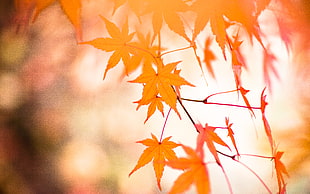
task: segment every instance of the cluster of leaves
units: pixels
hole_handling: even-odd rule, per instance
[[[58,0],[63,10],[75,28],[79,44],[86,44],[107,52],[112,52],[108,61],[104,74],[105,79],[108,71],[120,64],[124,64],[124,71],[127,76],[137,70],[141,70],[141,75],[129,82],[141,84],[143,88],[141,99],[137,101],[137,109],[142,106],[149,106],[145,122],[158,110],[164,116],[164,107],[168,106],[169,110],[166,116],[166,122],[171,109],[180,116],[177,104],[181,106],[192,123],[197,135],[197,143],[195,149],[182,144],[171,141],[169,137],[163,139],[163,134],[165,127],[163,127],[160,139],[152,134],[152,138],[136,142],[147,146],[130,175],[140,168],[152,161],[159,189],[161,190],[160,182],[166,166],[184,171],[176,180],[169,193],[180,193],[186,191],[191,185],[195,185],[198,193],[211,193],[210,180],[207,164],[214,160],[224,173],[231,193],[232,189],[219,156],[228,157],[244,166],[254,173],[270,193],[270,189],[258,175],[237,159],[242,156],[255,156],[253,155],[240,153],[234,135],[233,126],[228,117],[225,117],[225,127],[217,127],[199,124],[199,121],[194,121],[182,101],[192,101],[204,104],[211,104],[248,109],[251,115],[256,118],[255,111],[260,109],[265,132],[271,146],[271,156],[256,156],[273,160],[277,177],[279,193],[284,193],[286,189],[286,183],[283,175],[289,175],[280,159],[284,153],[277,150],[265,112],[267,104],[266,100],[265,89],[261,93],[261,107],[252,107],[246,95],[249,91],[242,86],[241,74],[247,65],[239,47],[247,40],[251,42],[255,39],[263,49],[263,66],[266,83],[270,87],[270,73],[278,76],[273,64],[275,57],[264,43],[263,37],[258,20],[261,13],[270,6],[272,0],[220,0],[216,1],[208,0],[113,0],[114,5],[113,15],[117,12],[120,7],[124,6],[143,23],[147,16],[153,25],[147,33],[138,29],[131,33],[128,16],[123,14],[124,20],[122,27],[103,16],[100,16],[110,36],[82,42],[82,35],[80,14],[81,4],[80,0],[69,1],[65,0]],[[224,60],[231,59],[231,69],[234,75],[236,87],[230,91],[215,93],[207,97],[203,100],[187,99],[181,97],[180,86],[195,86],[180,75],[181,70],[176,67],[183,61],[179,58],[173,62],[165,63],[164,59],[166,55],[188,49],[193,49],[193,58],[199,65],[202,71],[206,67],[210,75],[215,78],[215,73],[211,63],[217,58],[210,47],[213,37],[221,50]],[[28,14],[28,18],[35,20],[41,11],[57,0],[15,0],[17,10],[26,12],[32,10],[34,14]],[[181,48],[165,51],[163,42],[161,40],[164,35],[163,30],[165,24],[174,33],[184,40],[186,44]],[[237,93],[242,96],[243,105],[210,102],[210,97],[225,93]],[[198,55],[197,38],[207,26],[211,27],[211,34],[206,35],[204,48],[200,49],[205,53],[203,63]],[[218,128],[225,130],[231,142],[225,142],[217,133]],[[188,157],[178,157],[173,149],[179,146],[183,148]],[[231,154],[223,153],[217,150],[217,146],[225,146]],[[210,152],[213,158],[205,158],[205,152]],[[289,45],[289,39],[285,36],[284,42]],[[240,31],[245,32],[241,37]]]

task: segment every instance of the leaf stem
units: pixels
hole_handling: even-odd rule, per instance
[[[236,92],[240,89],[235,89],[237,90],[232,90],[228,91],[215,93],[208,96],[203,100],[206,101],[211,97],[216,95],[229,93]]]
[[[268,193],[272,194],[271,190],[269,188],[266,184],[259,176],[257,173],[245,164],[241,162],[238,160],[236,160],[236,155],[230,155],[223,153],[219,151],[217,151],[218,153],[222,155],[230,158],[236,162],[242,165],[246,168],[253,174],[257,177],[260,182],[261,182],[268,192]],[[239,154],[242,155],[252,155],[250,154]],[[262,158],[269,158],[271,157],[266,157],[262,156]],[[251,156],[255,156],[257,155],[253,155]],[[257,157],[259,157],[258,155]]]
[[[149,54],[154,58],[156,58],[156,56],[152,53],[146,49],[139,47],[129,44],[125,44],[125,46],[126,46],[136,49],[143,51]]]
[[[199,131],[197,127],[196,126],[195,122],[189,113],[186,108],[183,104],[181,100],[183,98],[180,99],[179,95],[178,97],[177,95],[177,99],[179,103],[185,112],[187,116],[190,120],[194,126],[197,132],[199,133]]]
[[[245,108],[248,109],[249,107],[247,106],[233,104],[221,103],[212,102],[208,102],[204,100],[197,100],[193,99],[181,98],[182,100],[194,102],[200,102],[206,104],[218,105],[225,106],[229,106],[241,108]],[[249,108],[255,109],[259,109],[260,111],[261,107],[251,107]]]
[[[168,51],[163,53],[158,56],[162,57],[164,55],[179,51],[185,50],[191,48],[192,46],[191,45],[186,47],[185,47],[173,50]]]
[[[260,158],[271,159],[271,160],[275,158],[274,157],[268,156],[264,156],[252,154],[241,154],[239,155],[248,156],[256,157]]]
[[[237,162],[242,165],[255,175],[263,185],[266,189],[268,192],[268,193],[272,194],[272,192],[266,184],[262,179],[263,178],[260,178],[258,174],[253,170],[245,164],[239,161],[235,160]]]
[[[208,102],[204,102],[204,104],[211,104],[216,105],[229,106],[243,108],[249,109],[247,108],[257,109],[261,109],[261,107],[251,107],[240,105],[232,104],[222,103]]]
[[[162,141],[163,136],[167,121],[171,111],[171,107],[168,112],[163,126],[160,138],[159,142],[163,142]]]
[[[227,174],[224,168],[221,166],[221,168],[225,177],[226,181],[227,182],[230,193],[231,194],[233,194],[232,186],[230,182]]]

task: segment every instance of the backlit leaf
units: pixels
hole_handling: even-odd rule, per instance
[[[161,191],[161,187],[160,183],[166,163],[164,162],[168,161],[173,160],[177,158],[175,152],[172,150],[180,145],[170,141],[171,136],[164,139],[160,142],[158,140],[152,133],[152,139],[147,139],[136,142],[146,146],[148,147],[144,150],[137,163],[133,170],[130,172],[129,176],[135,172],[135,171],[144,166],[150,162],[153,161],[153,166],[157,181],[157,185]]]
[[[276,172],[278,184],[279,193],[286,193],[284,192],[286,189],[286,184],[283,175],[284,173],[286,176],[290,176],[289,175],[284,164],[283,164],[281,160],[280,160],[284,152],[277,151],[275,155],[274,160]]]
[[[126,21],[123,26],[122,31],[113,23],[103,17],[101,17],[105,23],[108,32],[112,38],[99,38],[89,41],[80,43],[83,44],[89,44],[96,48],[100,49],[104,51],[109,52],[114,51],[114,52],[109,59],[108,62],[104,75],[104,79],[105,78],[107,73],[110,69],[114,67],[122,60],[124,64],[126,74],[129,74],[128,69],[132,70],[131,66],[135,66],[135,68],[137,68],[137,64],[132,64],[131,57],[131,53],[135,52],[134,51],[134,47],[133,49],[129,44],[132,39],[134,35],[134,33],[128,34],[128,24]]]
[[[174,183],[174,184],[169,192],[169,194],[173,194],[182,193],[189,189],[190,186],[194,184],[196,188],[198,194],[205,194],[210,193],[211,189],[210,188],[210,182],[209,177],[208,170],[205,163],[204,162],[202,157],[198,155],[197,154],[192,148],[182,145],[182,147],[187,155],[187,157],[185,158],[178,158],[169,161],[165,163],[172,168],[177,169],[183,170],[184,172],[178,177]]]
[[[141,100],[139,100],[139,106],[148,101],[154,97],[160,95],[161,99],[167,104],[174,110],[178,113],[176,106],[177,99],[177,95],[172,86],[178,86],[185,85],[194,86],[187,81],[178,74],[173,72],[179,62],[173,62],[175,63],[170,63],[162,67],[161,68],[159,64],[157,67],[158,68],[157,72],[151,67],[145,68],[141,75],[134,80],[129,82],[136,83],[140,83],[144,84],[144,86]]]

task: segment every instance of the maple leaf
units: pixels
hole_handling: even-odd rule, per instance
[[[221,166],[221,162],[220,162],[216,148],[214,144],[215,143],[226,147],[230,150],[229,146],[213,131],[217,128],[216,127],[208,126],[208,124],[204,125],[206,126],[204,127],[199,123],[194,125],[196,126],[196,128],[199,132],[198,136],[197,137],[197,153],[203,155],[203,148],[204,142],[206,143],[209,150],[214,157],[218,165]]]
[[[146,66],[150,67],[151,65],[156,63],[156,58],[159,47],[157,46],[153,46],[150,34],[148,34],[145,36],[142,34],[138,32],[137,31],[138,42],[134,42],[130,44],[132,46],[136,48],[135,52],[131,59],[131,65],[129,70],[128,68],[128,72],[130,72],[134,70],[141,64],[143,65],[143,69]],[[163,48],[160,49],[163,50]],[[133,65],[136,64],[136,66]]]
[[[240,87],[239,90],[244,101],[247,107],[251,114],[252,115],[255,117],[254,111],[253,110],[246,96],[246,94],[251,90],[247,90],[242,87]]]
[[[148,0],[147,3],[145,13],[153,13],[152,22],[153,27],[154,31],[154,37],[159,34],[163,21],[165,21],[169,28],[173,31],[181,36],[190,42],[190,40],[187,36],[185,32],[183,23],[179,15],[178,16],[178,12],[184,12],[188,10],[189,10],[189,8],[187,4],[182,0]]]
[[[264,0],[264,2],[259,2],[262,0],[247,1],[249,0],[238,0],[230,1],[220,0],[216,1],[208,0],[198,0],[193,3],[191,7],[193,11],[197,14],[193,35],[193,39],[195,39],[199,33],[203,30],[208,23],[210,23],[212,32],[215,36],[218,44],[222,50],[225,60],[225,46],[227,42],[227,36],[226,30],[228,26],[227,23],[239,25],[245,28],[252,39],[252,35],[263,45],[260,35],[259,25],[257,21],[257,18],[264,9],[268,6],[269,2],[268,0]]]
[[[81,19],[80,20],[81,5],[80,0],[58,0],[61,6],[62,9],[68,18],[75,28],[77,37],[77,39],[79,42],[82,38]],[[18,11],[24,11],[21,9],[31,9],[35,8],[34,11],[33,21],[35,21],[40,13],[46,8],[52,4],[53,3],[57,1],[57,0],[15,0],[15,5]],[[27,5],[34,5],[32,6],[24,6],[26,2]]]
[[[270,89],[271,87],[271,75],[269,74],[273,73],[274,76],[278,79],[279,79],[279,76],[277,71],[274,65],[274,62],[277,60],[275,55],[271,52],[270,51],[269,45],[265,48],[264,49],[263,66],[264,77],[265,81],[269,87]]]
[[[140,83],[144,84],[143,92],[142,94],[142,98],[139,102],[139,105],[145,104],[147,102],[155,96],[160,95],[162,100],[178,113],[176,108],[177,96],[172,86],[178,86],[185,85],[194,86],[176,73],[172,72],[176,67],[179,62],[175,62],[167,64],[161,67],[161,65],[157,65],[157,72],[151,67],[145,67],[143,73],[134,80],[129,82],[136,83]]]
[[[145,6],[145,1],[143,0],[112,0],[114,1],[114,5],[113,14],[117,11],[116,10],[127,2],[127,3],[132,11],[139,17],[142,14],[144,6]]]
[[[208,70],[208,71],[214,79],[215,77],[215,76],[213,68],[211,62],[212,61],[216,59],[215,55],[210,48],[212,42],[210,37],[208,37],[205,42],[204,53],[204,61]]]
[[[243,0],[237,0],[233,1],[226,1],[226,8],[224,11],[225,16],[232,22],[235,22],[239,24],[243,27],[245,28],[251,39],[252,39],[253,36],[263,45],[262,41],[260,37],[260,32],[259,25],[257,19],[260,13],[268,6],[269,2],[270,1],[260,2],[263,0],[255,0],[251,1]]]
[[[277,151],[274,157],[274,160],[276,172],[278,184],[279,193],[286,193],[284,192],[286,189],[286,184],[283,175],[284,174],[288,176],[290,176],[289,175],[284,164],[280,160],[284,152],[281,152]]]
[[[132,70],[131,66],[135,66],[137,65],[130,63],[132,62],[131,60],[130,53],[134,52],[134,48],[132,48],[129,44],[132,39],[134,35],[134,33],[128,34],[129,33],[128,28],[128,22],[126,21],[123,26],[122,31],[113,23],[103,17],[101,17],[105,23],[107,30],[111,37],[112,38],[97,38],[93,40],[85,42],[79,43],[82,44],[89,44],[96,48],[109,52],[114,51],[114,52],[109,59],[108,62],[106,69],[104,73],[104,77],[105,79],[107,73],[110,69],[114,67],[122,60],[124,64],[126,74],[128,74],[128,69]]]
[[[158,96],[154,96],[154,97],[147,100],[142,101],[142,100],[137,101],[136,103],[140,103],[139,104],[137,108],[138,111],[138,108],[142,105],[147,105],[149,104],[147,115],[147,117],[145,121],[143,122],[146,123],[146,122],[154,113],[157,108],[162,114],[164,117],[164,109],[163,105],[162,101],[163,102],[162,98]]]
[[[264,126],[265,132],[268,138],[271,148],[272,152],[274,149],[274,143],[272,135],[270,126],[268,121],[265,115],[265,109],[268,103],[266,101],[266,95],[264,95],[264,93],[266,89],[267,88],[264,88],[261,95],[261,106],[262,118]]]
[[[239,88],[241,85],[241,77],[242,67],[246,67],[244,58],[240,52],[240,45],[241,45],[243,41],[239,41],[238,38],[239,34],[239,30],[236,36],[233,36],[234,40],[230,40],[229,38],[229,43],[228,41],[231,50],[232,66],[233,71],[235,79],[236,84],[236,88]]]
[[[169,190],[169,194],[172,194],[181,193],[189,189],[189,187],[193,184],[195,184],[196,188],[198,194],[205,194],[210,193],[211,189],[210,188],[210,183],[208,171],[202,157],[195,152],[196,151],[191,148],[183,145],[181,145],[188,157],[184,158],[179,158],[168,161],[165,163],[170,167],[176,169],[184,170],[184,171],[175,181],[170,191]]]
[[[216,41],[222,50],[223,55],[226,60],[225,50],[226,38],[226,25],[223,17],[226,2],[222,0],[215,1],[207,0],[198,0],[193,3],[191,7],[194,12],[197,13],[197,17],[195,22],[195,26],[193,34],[193,40],[195,39],[200,32],[204,29],[206,25],[210,22],[212,32],[215,36]]]
[[[230,138],[236,150],[238,156],[240,155],[238,150],[234,136],[234,133],[232,129],[232,123],[229,123],[229,118],[227,117],[226,116],[225,121],[228,131],[228,135]]]
[[[144,140],[139,141],[136,143],[140,143],[146,146],[149,146],[143,152],[140,157],[136,165],[133,170],[129,173],[130,177],[135,171],[144,166],[153,160],[153,165],[155,173],[157,180],[157,185],[161,191],[161,187],[160,183],[166,163],[164,162],[176,159],[177,157],[173,149],[179,146],[180,145],[174,142],[168,140],[172,137],[168,137],[159,142],[156,136],[152,134],[151,133],[152,139],[149,138]]]

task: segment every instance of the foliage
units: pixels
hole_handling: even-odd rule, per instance
[[[208,170],[208,164],[214,160],[225,176],[231,194],[233,191],[221,161],[221,157],[231,158],[235,162],[245,165],[238,160],[239,157],[253,156],[273,160],[278,184],[278,193],[284,193],[286,189],[286,182],[283,174],[288,175],[285,167],[281,160],[283,153],[275,148],[275,140],[272,135],[272,131],[265,112],[267,106],[265,88],[261,94],[261,107],[253,107],[247,97],[250,90],[245,89],[242,80],[242,71],[248,67],[241,51],[241,46],[245,44],[251,44],[255,41],[259,43],[262,49],[264,78],[269,89],[271,88],[271,74],[278,75],[273,63],[276,59],[274,55],[269,49],[263,34],[260,30],[259,15],[273,5],[287,7],[288,1],[255,0],[251,1],[243,0],[220,0],[216,1],[202,0],[110,0],[114,5],[112,14],[116,14],[121,7],[125,7],[129,14],[122,14],[122,26],[115,20],[100,16],[109,35],[86,41],[82,41],[81,10],[84,1],[77,0],[71,1],[59,0],[61,7],[76,30],[76,39],[80,46],[88,45],[106,52],[112,52],[108,61],[103,77],[107,79],[107,73],[116,66],[123,64],[125,75],[130,76],[133,72],[140,73],[136,78],[128,82],[139,84],[143,87],[140,100],[136,101],[138,110],[142,105],[148,107],[145,123],[158,111],[165,117],[165,107],[169,109],[165,123],[168,119],[172,109],[181,119],[179,105],[193,124],[193,133],[197,133],[197,141],[195,149],[187,146],[182,143],[176,143],[170,140],[171,136],[163,139],[165,124],[162,129],[159,141],[155,135],[151,134],[152,138],[136,142],[147,146],[130,175],[153,160],[153,164],[158,187],[161,191],[161,179],[166,166],[184,171],[176,180],[169,193],[180,193],[186,191],[191,185],[195,185],[198,193],[208,193],[212,192]],[[256,110],[261,110],[261,120],[265,129],[266,136],[270,144],[270,157],[240,153],[238,149],[238,143],[234,137],[233,124],[226,115],[222,115],[225,127],[202,125],[199,121],[195,121],[184,104],[185,100],[201,104],[233,107],[241,109],[248,109],[252,118],[256,118]],[[174,61],[167,63],[165,59],[167,55],[172,56],[176,53],[185,50],[193,50],[192,63],[197,63],[203,74],[205,68],[212,77],[216,79],[216,73],[212,66],[212,62],[217,59],[215,52],[211,45],[213,37],[222,53],[223,57],[231,66],[231,70],[235,80],[235,87],[228,91],[213,93],[202,100],[182,98],[181,86],[195,86],[182,76],[179,66],[182,62],[183,58],[174,58]],[[16,9],[22,12],[34,12],[25,18],[35,21],[39,14],[57,0],[15,0]],[[234,104],[209,101],[212,96],[235,93],[242,97],[243,104]],[[165,49],[167,45],[161,40],[168,33],[173,33],[185,46],[167,51]],[[135,28],[135,22],[128,22],[132,15],[142,24],[152,22],[149,30]],[[178,157],[173,150],[180,145],[188,157]],[[285,31],[281,31],[281,36],[286,45],[289,45],[289,39]],[[225,131],[231,142],[228,142],[218,134],[218,130]],[[266,188],[267,192],[271,192],[266,183],[252,170],[246,167],[253,172]],[[227,148],[227,154],[218,150],[219,146]],[[206,41],[203,48],[198,47],[201,40]],[[213,158],[205,157],[206,152],[212,153]],[[201,50],[204,55],[203,63],[199,54]],[[201,33],[210,28],[210,34]],[[166,27],[171,30],[165,32]],[[279,23],[281,30],[283,26]]]

